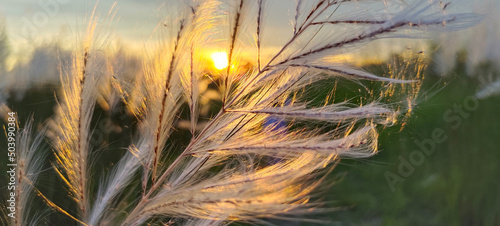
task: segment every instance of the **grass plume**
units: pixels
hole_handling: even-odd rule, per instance
[[[50,136],[55,156],[54,169],[62,180],[78,210],[78,214],[53,202],[39,190],[35,191],[50,207],[82,225],[152,225],[169,224],[224,225],[234,222],[263,223],[266,218],[288,219],[321,209],[314,194],[342,158],[367,158],[377,153],[378,130],[395,124],[402,115],[409,114],[414,93],[418,93],[420,70],[415,77],[401,75],[387,76],[375,74],[347,64],[328,61],[328,57],[337,56],[376,39],[399,37],[419,37],[419,34],[403,34],[402,30],[458,30],[471,26],[479,20],[475,14],[449,14],[437,1],[418,0],[402,8],[376,4],[377,9],[374,19],[362,13],[351,13],[339,9],[345,6],[359,6],[357,1],[341,0],[297,1],[289,34],[278,48],[265,56],[268,17],[266,13],[268,1],[211,1],[183,1],[174,17],[166,20],[162,40],[154,47],[152,56],[143,61],[141,70],[129,81],[115,75],[116,70],[95,43],[98,19],[93,13],[84,38],[75,52],[70,70],[61,70],[61,91],[58,95],[59,104],[56,114],[49,123]],[[126,150],[101,178],[95,179],[91,164],[100,161],[91,141],[92,128],[97,101],[119,99],[123,103],[112,103],[102,109],[115,108],[122,104],[132,119],[131,135],[120,148]],[[357,102],[352,99],[325,98],[319,105],[316,97],[307,94],[321,83],[329,86],[327,92],[335,92],[337,83],[350,82],[370,93],[367,103]],[[220,89],[221,108],[213,115],[202,115],[202,101],[210,83]],[[203,60],[211,45],[227,50],[227,66],[217,71]],[[183,143],[170,138],[182,129],[175,123],[179,119],[188,120],[189,141]],[[370,87],[382,86],[379,97]],[[390,94],[393,98],[385,104],[381,100]],[[397,85],[402,92],[395,95]]]

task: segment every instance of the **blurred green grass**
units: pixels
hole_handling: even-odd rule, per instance
[[[467,118],[463,117],[460,125],[455,121],[451,122],[444,119],[446,112],[454,109],[454,105],[464,105],[465,100],[471,101],[480,84],[477,79],[465,74],[464,62],[459,62],[445,79],[431,70],[427,71],[424,79],[422,100],[415,108],[407,124],[403,130],[389,128],[381,133],[379,141],[380,153],[370,159],[362,160],[345,160],[335,169],[337,174],[345,173],[344,177],[331,188],[326,199],[336,201],[330,205],[344,208],[330,214],[331,225],[500,225],[500,105],[500,96],[495,96],[482,100],[478,100],[479,106]],[[398,175],[398,168],[401,161],[398,156],[408,160],[410,153],[422,149],[414,143],[432,137],[432,131],[438,128],[442,129],[447,137],[445,142],[437,144],[433,153],[425,158],[422,164],[414,167],[414,172],[407,177],[402,177],[405,181],[396,183],[392,192],[384,174],[390,172]],[[479,76],[490,68],[479,68],[475,73]],[[438,92],[433,92],[436,88],[435,84],[443,84]]]

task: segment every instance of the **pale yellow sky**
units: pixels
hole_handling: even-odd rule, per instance
[[[13,52],[13,58],[24,58],[34,46],[58,40],[65,44],[74,43],[79,31],[84,30],[86,23],[84,19],[88,17],[95,5],[95,1],[50,0],[46,1],[32,0],[3,0],[0,4],[0,17],[4,18]],[[129,49],[134,52],[141,51],[148,42],[155,41],[156,36],[152,33],[165,16],[173,11],[165,6],[165,1],[155,0],[121,0],[116,2],[116,14],[109,30],[105,30],[110,36],[110,40],[118,40]],[[290,35],[290,21],[292,21],[295,8],[295,0],[271,0],[266,11],[268,32],[263,34],[265,39],[263,43],[264,55],[273,53]],[[392,52],[409,49],[424,50],[428,40],[393,40],[385,42],[377,41],[365,48],[362,54],[357,51],[342,54],[341,58],[354,59],[358,62],[362,59],[371,59],[376,56],[383,59]],[[500,0],[478,0],[472,1],[458,0],[456,8],[462,10],[485,7],[480,4],[494,1],[499,2]],[[115,2],[111,1],[101,0],[96,8],[104,17]],[[209,52],[224,51],[220,49],[210,49]]]

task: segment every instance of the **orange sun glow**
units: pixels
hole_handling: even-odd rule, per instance
[[[215,68],[219,70],[221,70],[227,67],[228,65],[228,60],[227,53],[225,52],[215,52],[211,54],[211,57]]]

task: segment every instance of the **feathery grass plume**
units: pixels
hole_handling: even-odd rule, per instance
[[[319,1],[302,15],[302,3],[297,6],[296,27],[291,38],[267,61],[263,61],[258,52],[256,62],[263,62],[263,67],[242,72],[231,69],[236,64],[242,41],[235,42],[243,36],[240,26],[244,26],[248,4],[241,0],[234,4],[229,4],[229,8],[235,7],[234,15],[229,15],[230,25],[228,59],[230,63],[222,80],[223,92],[223,108],[189,144],[180,156],[175,159],[161,175],[149,191],[137,204],[124,221],[125,225],[134,225],[142,223],[155,216],[164,216],[174,218],[196,218],[226,221],[239,221],[258,222],[259,218],[300,212],[309,207],[307,203],[309,194],[319,184],[310,180],[318,170],[327,168],[341,157],[361,158],[371,156],[376,152],[377,138],[376,123],[387,125],[393,116],[402,113],[377,103],[347,108],[348,103],[333,104],[318,108],[310,108],[293,97],[312,82],[321,80],[331,75],[344,77],[354,80],[367,80],[383,82],[404,83],[413,82],[377,76],[345,65],[326,64],[322,59],[354,45],[359,45],[380,37],[403,37],[397,30],[422,28],[429,29],[438,26],[449,30],[467,27],[475,22],[475,17],[469,14],[455,15],[444,13],[437,3],[421,1],[407,8],[394,13],[389,12],[375,20],[359,16],[341,20],[332,20],[324,14],[336,14],[336,8],[351,1]],[[326,123],[338,122],[338,126],[330,132],[322,132],[322,128],[292,128],[295,121],[312,119]],[[333,26],[347,24],[360,27],[340,36],[321,36],[322,41],[317,34],[327,26]],[[267,117],[283,117],[289,124],[288,128],[267,129],[262,127]],[[279,159],[275,164],[261,164],[262,156],[269,156]],[[260,33],[262,5],[259,1],[257,27]],[[210,171],[220,165],[225,166],[214,175]],[[237,161],[246,157],[248,161]],[[284,104],[289,99],[290,104]]]
[[[90,218],[90,225],[97,225],[103,215],[106,215],[113,203],[113,199],[117,196],[129,185],[138,169],[143,168],[142,181],[142,189],[145,194],[152,178],[150,174],[153,166],[158,163],[160,156],[155,151],[159,152],[163,150],[177,112],[180,106],[178,103],[182,95],[182,89],[179,88],[179,79],[173,79],[172,81],[176,86],[175,90],[164,91],[168,72],[163,59],[159,53],[152,66],[145,68],[144,92],[145,100],[144,106],[148,106],[144,111],[133,113],[139,117],[139,123],[138,134],[134,139],[132,144],[128,149],[128,153],[120,160],[106,180],[101,184]],[[164,97],[166,103],[161,103]],[[162,116],[157,112],[163,112]]]
[[[98,195],[97,201],[93,208],[90,224],[96,225],[109,208],[113,199],[128,185],[137,170],[143,166],[142,181],[142,188],[144,195],[148,192],[148,185],[154,189],[157,178],[156,174],[162,167],[159,162],[175,120],[178,111],[181,106],[180,100],[184,97],[188,101],[192,120],[190,130],[193,135],[197,117],[198,87],[198,81],[200,77],[200,60],[194,57],[201,55],[196,51],[201,48],[200,43],[204,43],[206,32],[201,32],[212,27],[213,20],[208,17],[200,17],[204,15],[211,15],[216,6],[213,2],[203,2],[198,5],[191,7],[185,14],[185,19],[180,21],[175,31],[171,37],[173,41],[164,43],[151,62],[146,63],[144,70],[144,79],[138,81],[139,92],[135,96],[142,96],[143,103],[138,106],[147,106],[147,108],[135,108],[133,114],[137,116],[139,121],[138,134],[129,148],[129,152],[125,156],[118,164],[106,183],[101,186]]]
[[[264,219],[275,218],[294,219],[303,214],[321,210],[314,194],[341,158],[366,158],[377,153],[378,129],[395,124],[399,115],[409,114],[420,86],[418,80],[423,67],[419,61],[391,71],[388,76],[381,76],[342,62],[332,62],[329,58],[341,55],[375,39],[399,37],[422,37],[421,33],[402,33],[401,30],[454,30],[473,25],[479,18],[472,14],[449,14],[438,1],[417,0],[408,5],[389,1],[360,4],[364,1],[337,0],[297,1],[291,25],[278,49],[269,48],[266,35],[270,33],[266,13],[269,0],[209,1],[169,2],[175,11],[157,31],[165,33],[161,42],[153,48],[151,59],[144,60],[142,70],[130,79],[116,76],[118,69],[95,50],[97,17],[92,16],[87,29],[87,35],[74,57],[72,70],[61,72],[62,90],[57,115],[50,123],[56,160],[53,164],[69,190],[70,195],[77,205],[78,215],[71,215],[74,210],[60,207],[39,192],[36,193],[51,207],[65,214],[82,225],[131,225],[152,224],[225,225],[235,221],[254,223],[266,223]],[[101,180],[94,180],[90,167],[91,158],[90,125],[96,102],[113,107],[117,93],[137,122],[125,153]],[[209,79],[220,89],[221,109],[208,120],[201,115],[204,95],[208,93]],[[228,64],[224,69],[210,70],[204,59],[212,45],[226,51]],[[348,82],[365,90],[368,97],[358,101],[359,94],[337,98],[337,87]],[[187,143],[169,139],[176,131],[176,118],[189,119]],[[332,95],[319,101],[308,93],[321,85],[329,88],[320,90]],[[408,76],[408,71],[414,71],[417,76]],[[189,116],[181,113],[186,108]],[[277,119],[280,123],[268,124]],[[405,99],[400,103],[397,96]]]
[[[90,124],[94,110],[97,96],[95,88],[103,74],[103,64],[99,52],[94,49],[102,47],[96,43],[96,30],[99,18],[96,14],[96,8],[94,8],[86,29],[86,34],[72,58],[72,68],[68,71],[61,70],[61,84],[62,88],[59,103],[59,107],[56,112],[56,117],[48,123],[53,134],[52,141],[55,152],[56,162],[53,164],[56,171],[65,183],[70,193],[71,198],[76,202],[81,219],[86,219],[88,215],[90,202],[89,197],[89,185],[88,185],[90,173],[88,168],[90,165],[89,155],[91,147],[89,142],[91,133]],[[112,17],[112,10],[109,15]]]
[[[117,77],[123,73],[117,74],[116,70],[120,69],[115,67],[112,62],[114,59],[112,58],[118,56],[105,56],[109,59],[98,59],[103,61],[103,63],[106,67],[106,71],[105,75],[100,78],[100,83],[97,88],[97,98],[96,96],[97,103],[102,109],[109,112],[115,109],[120,100],[120,96],[123,92]]]
[[[30,119],[22,130],[18,132],[16,143],[17,148],[16,152],[17,156],[16,177],[16,187],[15,191],[16,195],[16,218],[12,219],[11,224],[16,226],[27,225],[34,225],[39,224],[44,214],[44,211],[39,209],[35,209],[32,203],[32,199],[36,196],[33,190],[39,174],[45,162],[45,158],[42,145],[41,144],[43,140],[43,133],[33,134],[33,119]]]

